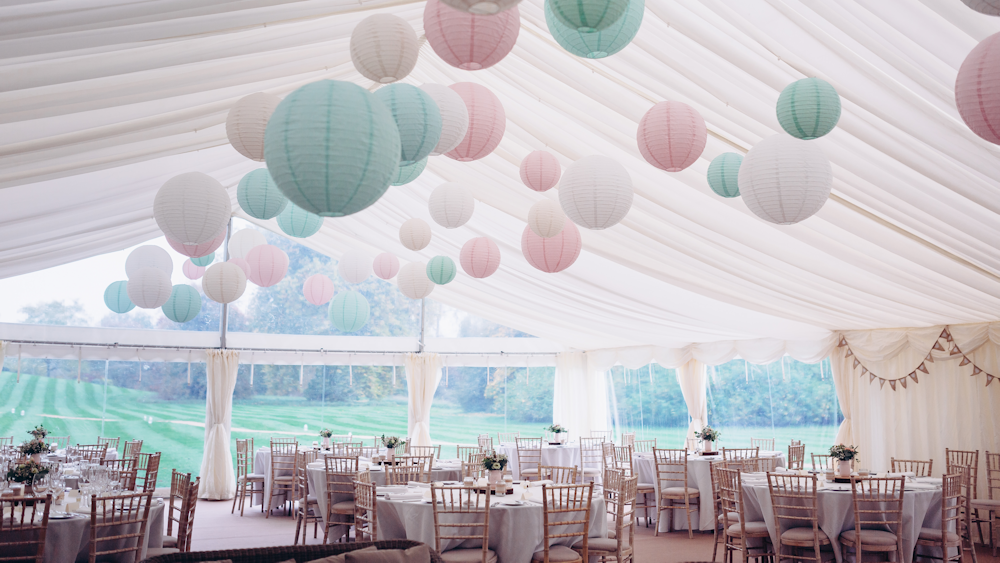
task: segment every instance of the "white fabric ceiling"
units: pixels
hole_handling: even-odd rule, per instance
[[[430,297],[521,330],[582,349],[646,345],[667,347],[756,338],[827,342],[831,331],[992,321],[1000,318],[1000,149],[974,136],[958,118],[952,91],[957,68],[977,42],[1000,30],[1000,20],[971,11],[958,0],[704,0],[648,1],[642,28],[632,45],[613,57],[592,62],[571,56],[556,45],[545,28],[541,0],[523,0],[521,33],[512,54],[493,68],[472,72],[449,67],[426,44],[408,83],[476,81],[495,91],[505,106],[509,124],[496,153],[470,164],[435,156],[416,183],[392,189],[378,204],[349,218],[331,219],[306,244],[335,258],[352,247],[394,252],[405,260],[426,260],[437,253],[457,258],[461,245],[472,236],[491,235],[503,251],[501,270],[486,281],[462,276]],[[154,192],[169,176],[194,169],[211,174],[234,191],[240,176],[261,165],[242,158],[226,142],[224,122],[229,107],[242,96],[263,90],[283,96],[305,83],[327,77],[372,86],[352,66],[347,47],[354,24],[375,11],[390,11],[408,20],[421,34],[423,2],[320,0],[249,0],[209,3],[197,1],[58,0],[4,4],[0,15],[0,278],[122,249],[160,235],[151,215]],[[780,131],[773,107],[783,86],[807,75],[829,80],[842,95],[844,112],[836,131],[816,141],[834,165],[833,197],[817,215],[795,226],[778,227],[755,218],[740,200],[724,200],[712,194],[703,176],[711,158]],[[571,269],[551,276],[532,269],[519,253],[520,234],[532,202],[557,195],[531,193],[518,179],[517,165],[528,152],[542,147],[557,154],[564,166],[583,155],[604,153],[626,164],[636,187],[635,205],[622,223],[606,231],[584,231],[584,253]],[[705,155],[691,168],[673,175],[651,167],[637,153],[636,123],[655,101],[683,100],[703,113],[711,133]],[[478,198],[476,213],[465,227],[449,231],[434,224],[434,242],[423,252],[406,251],[397,240],[398,225],[414,215],[429,220],[425,202],[432,188],[444,181],[465,182]]]

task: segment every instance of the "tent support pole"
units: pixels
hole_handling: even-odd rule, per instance
[[[223,303],[222,305],[220,321],[220,349],[226,349],[226,344],[228,324],[228,303]],[[229,253],[228,244],[230,239],[232,228],[232,218],[230,218],[226,228],[226,234],[225,241],[223,245],[223,261],[229,261]]]

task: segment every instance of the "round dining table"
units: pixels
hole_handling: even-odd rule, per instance
[[[541,465],[548,466],[568,467],[572,466],[579,467],[581,462],[580,446],[578,442],[571,442],[562,445],[543,444],[541,452]],[[514,479],[520,479],[518,453],[516,443],[501,443],[496,449],[498,453],[508,455],[508,464]]]

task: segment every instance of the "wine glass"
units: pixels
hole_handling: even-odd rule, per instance
[[[38,473],[33,476],[31,483],[33,496],[45,496],[49,490],[50,484],[48,473]]]

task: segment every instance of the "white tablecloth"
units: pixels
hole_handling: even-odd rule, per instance
[[[44,558],[44,563],[64,563],[87,562],[89,554],[90,532],[90,521],[89,514],[76,514],[70,519],[50,519],[48,525]],[[165,504],[159,499],[154,499],[154,504],[150,507],[145,544],[139,560],[146,558],[146,548],[152,547],[157,548],[162,547],[165,522]],[[134,530],[125,531],[118,527],[111,527],[100,532],[105,536],[138,531]],[[131,563],[132,559],[129,555],[123,555],[121,560]],[[111,544],[99,544],[101,549],[109,549]],[[53,509],[60,510],[64,508],[60,505],[55,505]]]
[[[569,444],[558,446],[543,444],[541,456],[541,465],[548,466],[576,467],[579,468],[580,462],[580,448],[578,443],[569,443]],[[509,443],[505,443],[500,445],[496,448],[498,453],[507,455],[510,469],[515,480],[520,479],[518,456],[517,448],[515,444]]]

